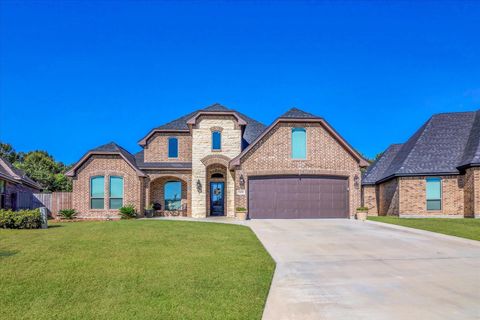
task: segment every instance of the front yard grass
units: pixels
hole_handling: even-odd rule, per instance
[[[0,319],[260,319],[262,314],[275,266],[273,261],[251,230],[242,226],[211,223],[168,221],[137,221],[54,223],[48,230],[0,230]]]
[[[402,218],[386,216],[380,217],[368,217],[369,220],[399,225],[419,229],[455,236],[469,239],[478,240],[480,241],[480,219],[432,218]]]

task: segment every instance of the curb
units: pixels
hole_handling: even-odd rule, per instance
[[[393,229],[401,230],[417,234],[432,236],[436,238],[447,240],[451,240],[463,243],[480,247],[480,241],[469,239],[459,237],[425,230],[402,226],[388,223],[380,222],[376,221],[366,220],[367,223],[376,225]]]

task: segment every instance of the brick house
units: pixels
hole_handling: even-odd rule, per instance
[[[24,172],[16,168],[10,163],[7,160],[0,157],[0,209],[11,209],[13,210],[30,208],[28,206],[24,206],[25,202],[29,205],[30,201],[23,201],[31,198],[32,194],[36,192],[40,192],[43,188],[38,183],[26,176]]]
[[[250,218],[350,218],[361,203],[361,169],[369,163],[343,139],[324,119],[294,108],[279,117],[268,127],[241,113],[218,104],[214,104],[153,129],[138,142],[143,149],[134,155],[113,142],[88,151],[72,168],[67,175],[73,178],[73,206],[82,218],[117,218],[119,206],[133,204],[141,216],[145,207],[152,204],[160,215],[181,214],[193,217],[206,217],[214,215],[236,217],[236,208],[242,207],[247,209]]]
[[[433,115],[405,144],[392,144],[376,162],[369,167],[362,180],[363,205],[369,208],[369,215],[394,215],[403,217],[422,216],[480,217],[480,111],[472,112],[445,113]]]

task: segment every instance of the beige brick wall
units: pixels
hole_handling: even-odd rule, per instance
[[[115,155],[93,155],[78,168],[77,172],[77,176],[73,178],[73,200],[72,198],[73,208],[79,213],[76,217],[83,218],[92,218],[96,219],[100,218],[119,218],[118,210],[114,209],[109,209],[109,176],[122,176],[124,179],[124,194],[123,205],[131,204],[134,205],[138,213],[143,213],[144,204],[142,195],[143,185],[143,178],[137,176],[135,171],[122,157]],[[90,178],[94,176],[105,176],[104,193],[104,209],[90,209]]]
[[[377,194],[378,189],[377,186],[373,185],[362,186],[362,206],[366,207],[369,209],[368,214],[370,216],[378,216]]]
[[[464,178],[464,203],[465,217],[480,217],[480,168],[471,168],[466,170]]]
[[[378,204],[378,214],[383,216],[388,215],[399,215],[399,188],[398,179],[393,179],[379,185],[378,188],[377,198]]]
[[[442,210],[427,210],[426,197],[426,179],[425,175],[420,177],[403,177],[399,178],[400,182],[400,202],[399,211],[400,215],[423,215],[427,216],[444,215],[464,215],[464,176],[441,176],[442,182]]]
[[[174,133],[156,132],[149,140],[148,138],[147,144],[144,149],[144,162],[190,162],[192,159],[192,138],[190,133],[179,133],[181,132]],[[168,138],[173,137],[178,138],[178,158],[168,158]]]
[[[241,151],[241,130],[236,119],[232,116],[210,116],[206,115],[198,118],[192,134],[192,215],[194,217],[204,217],[208,215],[207,190],[209,188],[206,177],[207,175],[206,168],[202,160],[206,157],[213,154],[221,156],[225,156],[231,159],[237,156]],[[227,170],[225,186],[226,199],[234,199],[235,190],[233,181],[234,178],[233,173]],[[212,151],[211,146],[211,138],[212,130],[219,130],[220,128],[222,132],[221,143],[222,150],[218,151]],[[230,200],[225,204],[226,215],[230,216],[234,215],[234,201]],[[196,184],[199,180],[202,186],[202,192],[197,191]]]
[[[336,139],[329,134],[319,123],[279,123],[254,146],[242,159],[241,168],[237,170],[235,175],[237,188],[240,189],[239,180],[241,173],[246,181],[249,176],[261,175],[292,174],[333,175],[348,177],[350,194],[349,208],[351,216],[355,215],[355,209],[361,205],[360,175],[360,168],[354,157],[341,146]],[[306,127],[307,141],[307,160],[295,160],[291,158],[291,131],[293,127]],[[244,195],[236,195],[236,201],[235,206],[247,207],[248,189]],[[357,184],[353,183],[355,175],[359,178]]]

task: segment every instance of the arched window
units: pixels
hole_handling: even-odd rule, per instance
[[[212,134],[212,150],[221,150],[221,132],[219,131],[213,131]]]
[[[181,208],[182,190],[181,182],[179,181],[169,181],[165,183],[164,188],[164,194],[165,210],[180,210]]]
[[[104,176],[95,176],[90,178],[90,208],[93,209],[104,209]]]
[[[178,139],[174,137],[170,137],[169,139],[168,137],[168,157],[171,158],[178,158]]]
[[[306,132],[305,128],[293,128],[292,131],[291,139],[292,155],[292,159],[306,159]]]
[[[222,178],[225,176],[221,173],[213,173],[211,176],[211,178]]]
[[[118,209],[122,207],[123,205],[123,177],[113,176],[110,177],[109,208],[112,209]]]

